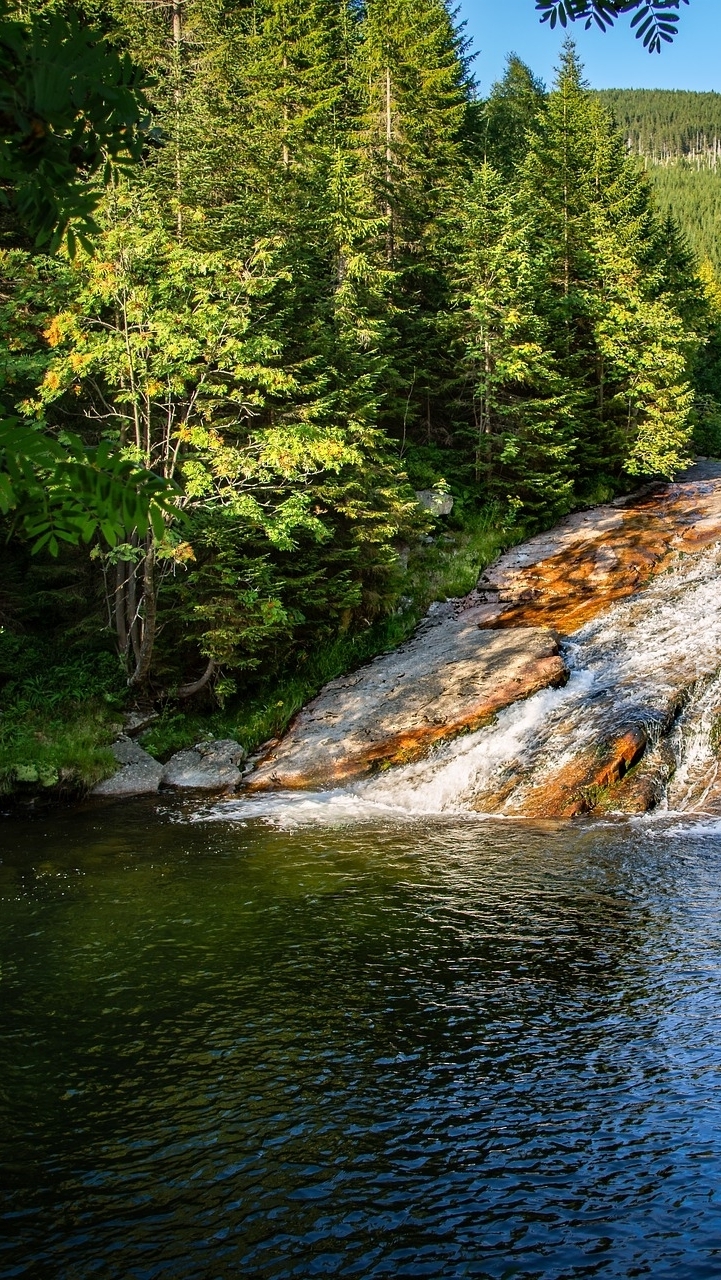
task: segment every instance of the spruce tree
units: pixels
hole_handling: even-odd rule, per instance
[[[612,480],[627,468],[639,472],[670,474],[684,458],[689,405],[683,321],[670,296],[661,297],[659,267],[652,271],[648,255],[655,224],[648,184],[626,153],[623,141],[602,105],[586,90],[572,44],[567,43],[555,85],[533,135],[524,169],[523,198],[534,227],[539,275],[539,305],[548,324],[560,369],[577,390],[577,472],[580,486],[590,490],[605,476]],[[669,429],[664,440],[663,416]]]
[[[543,84],[515,54],[508,56],[505,74],[502,80],[493,85],[490,96],[485,104],[479,130],[485,159],[509,182],[518,181],[520,169],[528,149],[528,135],[545,103],[545,89]]]
[[[523,516],[526,524],[548,515],[566,512],[572,503],[573,413],[574,387],[559,373],[536,302],[536,276],[532,245],[514,194],[490,165],[483,165],[466,193],[462,207],[462,237],[465,249],[457,267],[458,296],[457,331],[460,342],[460,365],[467,384],[472,412],[475,481]],[[458,440],[469,434],[458,431]]]
[[[392,301],[397,342],[385,390],[383,420],[394,434],[430,442],[447,427],[445,398],[437,393],[449,377],[438,318],[448,304],[448,269],[456,248],[445,240],[443,215],[448,211],[459,183],[468,176],[464,147],[472,91],[463,43],[446,0],[367,0],[354,69],[355,90],[360,107],[355,146],[378,213],[384,220],[384,243],[378,246],[394,276]]]

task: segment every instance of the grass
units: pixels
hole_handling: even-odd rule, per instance
[[[56,717],[37,709],[22,713],[22,722],[3,714],[0,738],[0,796],[20,792],[26,787],[33,792],[52,788],[60,792],[83,792],[112,773],[115,766],[110,745],[121,727],[116,713],[114,718],[102,702],[83,705],[69,705]]]
[[[0,631],[0,678],[3,682],[0,694],[0,795],[26,791],[84,791],[113,772],[114,762],[109,747],[122,725],[122,703],[124,689],[117,659],[103,651],[71,655],[60,653],[52,644]]]

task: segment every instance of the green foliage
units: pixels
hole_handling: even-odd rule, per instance
[[[407,639],[432,602],[461,596],[473,589],[483,569],[506,547],[521,539],[524,530],[505,526],[499,506],[487,506],[454,532],[440,533],[432,542],[419,544],[410,551],[408,568],[401,579],[404,593],[392,615],[375,622],[372,626],[338,635],[330,631],[324,639],[294,653],[293,662],[267,666],[244,685],[241,698],[231,698],[224,707],[209,714],[183,711],[170,702],[161,717],[143,737],[143,746],[161,760],[207,736],[236,738],[250,753],[270,739],[283,733],[292,718],[328,681],[363,664]]]
[[[610,28],[621,14],[632,13],[631,28],[649,52],[661,52],[662,42],[670,43],[678,33],[679,11],[681,3],[688,5],[690,0],[536,0],[536,7],[542,14],[541,22],[549,21],[552,29],[559,23],[565,28],[569,22],[583,19],[587,30],[595,24],[602,32]]]
[[[0,795],[7,794],[23,783],[30,789],[58,787],[70,791],[86,789],[113,771],[113,758],[108,748],[118,728],[118,713],[125,695],[118,661],[110,652],[80,652],[69,656],[58,649],[56,642],[12,634],[0,629]]]
[[[66,237],[70,254],[75,252],[76,236],[85,246],[98,229],[92,215],[100,200],[100,188],[89,181],[97,174],[108,184],[114,171],[140,158],[149,125],[148,105],[142,94],[144,73],[107,44],[101,31],[89,29],[79,14],[42,13],[26,17],[20,5],[4,0],[0,9],[0,199],[14,209],[20,222],[51,253]]]

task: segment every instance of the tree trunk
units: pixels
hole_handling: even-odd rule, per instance
[[[129,642],[129,635],[126,616],[126,603],[128,567],[127,562],[119,560],[116,566],[116,582],[114,602],[114,614],[118,647],[121,658],[125,659],[127,655]]]
[[[184,699],[189,698],[202,691],[209,683],[215,671],[215,661],[211,658],[208,662],[206,669],[202,676],[196,682],[182,686],[178,691],[178,696]]]
[[[176,83],[174,91],[174,99],[176,120],[175,155],[175,179],[177,208],[176,227],[178,241],[182,241],[183,229],[182,202],[181,123],[180,116],[182,96],[181,81],[182,68],[181,64],[183,31],[182,26],[182,0],[173,0],[172,16],[173,22],[173,49]]]
[[[387,251],[389,260],[393,259],[394,245],[393,211],[391,199],[392,143],[393,120],[392,115],[392,84],[390,67],[386,67],[385,81],[385,119],[386,149],[385,153],[386,213],[388,222],[387,235]]]
[[[143,570],[143,609],[142,638],[135,670],[129,682],[131,687],[138,688],[146,684],[150,670],[156,634],[157,620],[157,598],[155,576],[155,551],[152,541],[152,535],[148,535]]]

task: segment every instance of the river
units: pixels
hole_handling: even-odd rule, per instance
[[[206,805],[160,798],[5,822],[0,880],[0,1137],[5,1186],[0,1275],[65,1280],[224,1280],[231,1277],[717,1277],[721,1270],[721,822],[672,812],[626,819],[545,823],[455,814],[375,817],[300,799],[257,810],[234,801]]]

